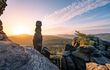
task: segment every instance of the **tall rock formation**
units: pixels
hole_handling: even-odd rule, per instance
[[[33,41],[34,48],[40,52],[41,52],[42,46],[42,35],[41,31],[43,30],[41,30],[42,22],[41,21],[37,21],[36,24],[35,32],[34,36]]]
[[[6,1],[8,0],[0,0],[0,17],[3,13],[3,10],[4,12],[6,5],[7,7]]]
[[[0,18],[0,41],[5,41],[9,40],[7,36],[3,31],[3,24]],[[3,10],[4,12],[6,5],[7,7],[6,1],[7,0],[0,0],[0,17],[3,13]]]
[[[0,41],[10,41],[7,36],[3,31],[3,27],[2,24],[3,24],[1,20],[0,21]]]

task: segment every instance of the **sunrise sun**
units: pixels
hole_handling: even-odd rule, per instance
[[[30,34],[29,33],[28,29],[30,28],[28,28],[24,26],[25,27],[21,26],[15,26],[13,32],[14,35],[26,34]]]

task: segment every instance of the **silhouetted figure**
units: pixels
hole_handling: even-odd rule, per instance
[[[41,21],[37,21],[36,24],[35,32],[34,36],[33,41],[34,48],[40,52],[41,52],[42,46],[42,34],[41,33],[42,29],[41,31],[42,22]]]

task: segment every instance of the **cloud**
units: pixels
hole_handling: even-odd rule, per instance
[[[88,31],[87,34],[89,31],[95,30],[93,31],[98,30],[102,30],[103,33],[103,30],[102,29],[106,30],[105,29],[108,31],[107,29],[110,29],[110,26],[109,19],[102,19],[104,20],[93,21],[88,23],[88,22],[83,24],[77,23],[79,24],[75,24],[74,23],[73,28],[69,29],[71,30],[71,29],[76,30],[87,33],[85,31]],[[90,33],[92,33],[91,31]],[[93,33],[95,33],[94,31]],[[69,26],[69,28],[70,28],[70,27]],[[109,32],[110,32],[110,31],[109,30]],[[96,31],[96,33],[97,33],[97,32]]]
[[[75,17],[75,16],[80,15],[90,10],[92,10],[96,8],[101,7],[109,3],[110,3],[110,0],[74,0],[74,2],[70,5],[62,9],[58,10],[53,13],[49,15],[44,18],[44,23],[46,23],[50,25],[56,24],[63,23]]]

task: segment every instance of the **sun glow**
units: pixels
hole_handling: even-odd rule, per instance
[[[29,29],[28,27],[24,26],[15,26],[13,29],[13,35],[17,35],[24,34],[30,34]]]

